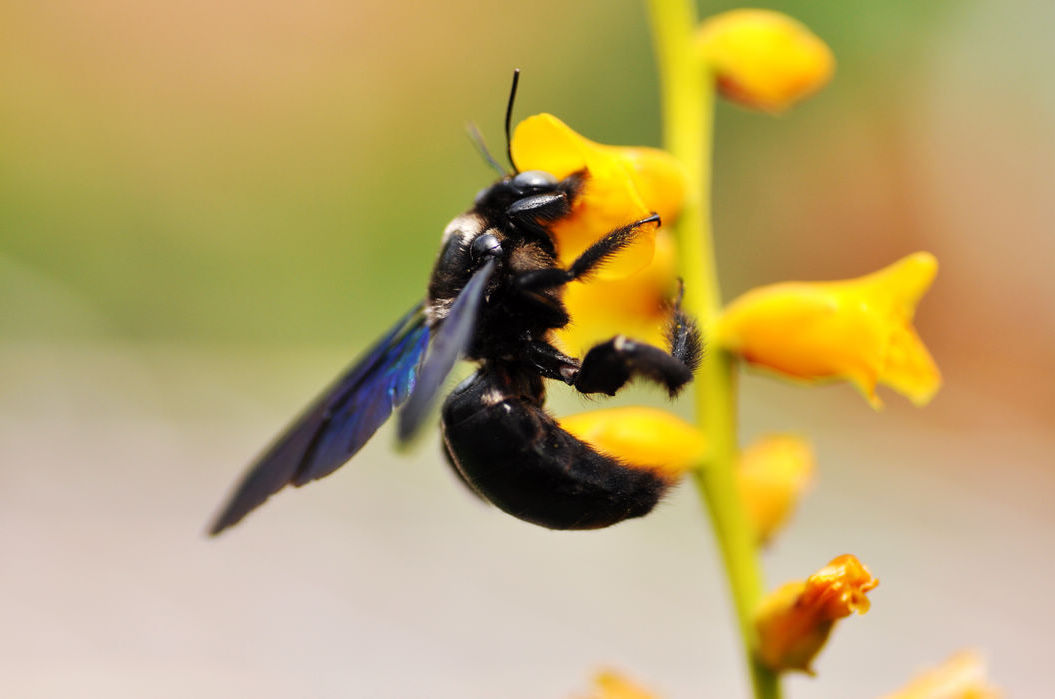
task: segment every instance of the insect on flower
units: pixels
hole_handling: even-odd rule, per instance
[[[447,225],[425,297],[313,402],[252,465],[210,529],[214,535],[231,526],[288,484],[300,486],[331,473],[350,459],[399,406],[398,438],[405,442],[422,426],[447,375],[460,357],[478,362],[478,370],[452,391],[442,406],[442,431],[446,456],[461,478],[483,498],[520,519],[554,529],[596,529],[648,513],[674,480],[655,467],[622,462],[599,452],[561,428],[544,409],[544,379],[560,380],[584,394],[614,394],[632,378],[641,377],[663,386],[673,396],[691,380],[700,359],[701,343],[696,324],[681,309],[679,296],[672,305],[666,350],[619,335],[591,348],[581,360],[565,355],[550,343],[550,334],[571,321],[561,298],[565,284],[586,279],[660,219],[656,213],[614,229],[584,250],[569,266],[560,267],[550,227],[569,215],[589,176],[582,171],[560,179],[540,169],[506,174],[477,138],[482,154],[503,176],[478,194],[471,209]],[[507,151],[511,164],[510,124],[518,77],[515,73],[505,118]]]

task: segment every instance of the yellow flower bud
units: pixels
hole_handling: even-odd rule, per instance
[[[696,46],[699,55],[714,71],[719,91],[727,98],[749,107],[772,112],[779,112],[819,89],[828,82],[834,70],[834,57],[828,46],[801,23],[779,12],[757,9],[738,9],[715,15],[702,23],[697,33]]]
[[[826,566],[806,580],[787,583],[763,599],[755,613],[755,623],[759,639],[758,656],[763,663],[774,671],[798,670],[813,674],[810,664],[824,645],[836,621],[855,612],[862,614],[868,611],[870,603],[865,594],[878,585],[878,581],[856,557],[846,554],[834,559]]]
[[[658,697],[620,673],[612,670],[606,670],[597,674],[594,679],[594,690],[586,699],[658,699]]]
[[[786,282],[753,289],[730,304],[716,323],[714,338],[719,344],[756,365],[799,380],[845,379],[853,383],[877,409],[882,404],[875,392],[876,383],[886,384],[921,406],[929,402],[941,384],[940,372],[911,324],[917,303],[930,285],[937,271],[937,260],[928,253],[920,252],[909,256],[881,270],[857,279],[832,282]]]
[[[973,651],[960,651],[938,666],[915,677],[907,686],[896,692],[887,695],[882,699],[998,699],[1002,694],[987,681],[985,664],[981,657]]]
[[[793,435],[770,435],[757,441],[743,450],[740,456],[737,472],[738,488],[749,518],[754,525],[760,543],[766,543],[786,521],[795,505],[809,484],[814,470],[814,457],[809,444],[804,440]]]
[[[686,191],[685,175],[680,163],[666,152],[654,148],[606,146],[586,139],[551,114],[540,114],[525,119],[516,127],[511,140],[512,157],[519,170],[544,170],[559,178],[583,171],[587,177],[582,193],[574,203],[571,214],[550,226],[562,263],[568,264],[590,245],[611,231],[658,212],[664,224],[672,222],[680,211]],[[634,243],[620,253],[596,275],[601,279],[624,277],[644,268],[652,260],[656,225],[644,227]]]
[[[602,453],[633,465],[649,469],[668,481],[676,480],[702,460],[706,450],[704,436],[696,427],[676,416],[663,410],[640,406],[630,406],[604,409],[559,418],[558,422],[562,428]]]

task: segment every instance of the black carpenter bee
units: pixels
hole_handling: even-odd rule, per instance
[[[552,529],[597,529],[648,513],[672,484],[652,470],[606,456],[562,429],[544,408],[546,378],[563,382],[583,393],[613,395],[634,376],[663,385],[672,396],[691,380],[702,351],[697,325],[681,310],[679,294],[672,307],[667,336],[670,347],[663,349],[619,335],[590,349],[581,360],[564,355],[549,340],[550,333],[571,321],[561,298],[565,284],[584,279],[633,241],[643,227],[660,224],[657,215],[634,221],[603,236],[566,268],[559,266],[549,226],[568,215],[589,174],[580,171],[561,180],[544,171],[515,170],[478,194],[471,209],[448,224],[424,299],[315,400],[253,464],[210,529],[213,535],[232,526],[286,485],[300,486],[329,474],[349,460],[400,405],[398,437],[407,441],[428,417],[432,402],[458,359],[476,360],[478,370],[453,390],[442,406],[442,431],[445,454],[461,479],[483,498],[516,517]],[[515,73],[506,113],[505,130],[510,163],[509,128],[517,81]],[[477,138],[487,161],[502,171]]]

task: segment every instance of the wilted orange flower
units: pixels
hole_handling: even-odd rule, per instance
[[[704,435],[695,426],[664,410],[638,406],[628,406],[603,409],[560,418],[558,422],[562,428],[602,453],[642,468],[650,469],[665,480],[674,481],[701,461],[706,450]]]
[[[1002,694],[988,682],[985,664],[981,657],[974,651],[960,651],[949,658],[940,665],[916,676],[911,682],[899,691],[884,696],[883,699],[998,699]]]
[[[866,593],[878,586],[878,581],[855,556],[847,554],[838,557],[806,580],[787,583],[763,599],[756,611],[755,622],[759,638],[758,654],[763,663],[775,671],[798,670],[813,674],[810,664],[824,645],[836,621],[855,612],[863,614],[868,611],[870,604]]]
[[[937,261],[930,253],[918,252],[872,274],[852,280],[829,282],[787,282],[757,288],[738,298],[726,308],[715,327],[715,341],[753,364],[802,380],[845,379],[854,383],[876,408],[882,405],[874,390],[878,382],[886,384],[921,406],[931,399],[941,384],[939,370],[911,324],[917,303],[929,287],[937,271]]]
[[[583,137],[551,114],[540,114],[525,119],[516,127],[511,140],[512,157],[519,170],[544,170],[559,178],[583,171],[587,178],[582,192],[574,204],[571,214],[554,223],[549,229],[554,237],[562,263],[569,264],[580,253],[610,231],[658,213],[664,223],[673,222],[680,210],[684,199],[686,186],[684,171],[676,159],[662,150],[643,147],[621,147],[598,144]],[[652,261],[656,226],[645,226],[636,242],[623,251],[598,273],[598,279],[624,277],[642,269]]]
[[[696,40],[698,55],[714,69],[719,91],[726,97],[749,107],[777,113],[819,89],[828,82],[834,70],[834,57],[827,45],[802,24],[779,12],[757,9],[738,9],[716,15],[701,23]]]
[[[793,435],[769,435],[758,440],[743,450],[740,457],[736,474],[741,497],[749,518],[754,525],[760,542],[765,543],[783,526],[795,505],[810,482],[814,469],[814,459],[811,447],[804,439]]]
[[[658,695],[655,695],[620,673],[612,670],[606,670],[597,674],[594,679],[594,690],[583,699],[659,699]]]

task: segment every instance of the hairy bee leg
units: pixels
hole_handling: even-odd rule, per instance
[[[654,213],[649,216],[612,231],[582,252],[568,269],[572,279],[581,279],[589,275],[619,252],[635,241],[639,227],[653,223],[659,226],[661,222],[659,215]]]
[[[612,396],[633,377],[639,376],[664,386],[673,398],[692,378],[694,371],[679,358],[655,346],[618,335],[610,340],[591,348],[584,358],[572,384],[581,393],[602,393]]]
[[[678,279],[679,290],[674,302],[670,321],[667,328],[666,333],[670,348],[670,354],[684,363],[693,373],[699,367],[703,353],[703,342],[696,321],[683,310],[682,303],[684,292],[684,282]]]
[[[514,281],[517,287],[524,291],[535,291],[562,286],[571,281],[582,279],[589,275],[634,241],[641,226],[652,223],[660,224],[660,218],[656,213],[648,217],[611,231],[580,254],[568,269],[553,268],[536,270],[519,275]]]

